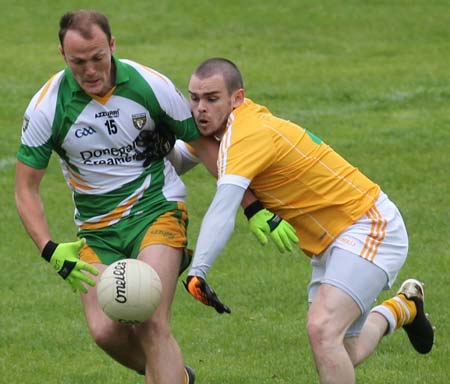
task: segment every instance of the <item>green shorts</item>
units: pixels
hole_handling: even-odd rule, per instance
[[[86,244],[80,252],[80,259],[89,263],[99,263],[108,265],[118,260],[126,258],[136,258],[141,250],[145,247],[152,244],[161,244],[170,246],[176,248],[185,248],[187,245],[187,234],[188,217],[185,205],[181,202],[172,202],[168,204],[168,210],[162,214],[154,215],[137,215],[126,218],[108,227],[97,229],[85,229],[79,231],[78,236],[86,239]]]

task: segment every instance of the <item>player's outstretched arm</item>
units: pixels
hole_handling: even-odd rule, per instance
[[[94,267],[79,260],[77,256],[84,243],[84,239],[74,243],[57,244],[51,241],[51,237],[49,231],[39,190],[40,183],[45,173],[45,169],[36,169],[18,161],[16,167],[16,177],[15,194],[16,204],[19,215],[26,230],[41,252],[43,257],[52,264],[52,265],[63,278],[68,281],[73,289],[83,292],[87,292],[86,287],[80,282],[83,281],[90,285],[95,285],[94,281],[84,274],[81,270],[85,270],[95,275],[98,273]]]
[[[205,281],[207,273],[226,244],[234,229],[235,217],[240,205],[245,189],[235,185],[229,184],[223,184],[218,186],[216,193],[210,206],[202,221],[200,232],[197,242],[192,263],[185,286],[189,293],[195,298],[204,304],[212,306],[220,313],[230,313],[229,308],[221,303],[214,291]]]

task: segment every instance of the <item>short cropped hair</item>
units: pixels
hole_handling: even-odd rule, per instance
[[[68,30],[75,30],[79,32],[83,38],[88,39],[92,38],[92,27],[96,25],[106,34],[108,41],[111,41],[112,36],[109,22],[107,17],[103,14],[99,12],[91,10],[79,10],[77,11],[71,11],[64,14],[61,18],[59,24],[60,29],[58,35],[61,46],[63,46],[63,41]]]
[[[195,70],[193,74],[197,77],[202,79],[210,77],[214,75],[219,74],[223,76],[227,89],[230,94],[235,91],[244,87],[242,75],[240,71],[236,65],[231,61],[224,58],[216,57],[208,59],[200,64]]]

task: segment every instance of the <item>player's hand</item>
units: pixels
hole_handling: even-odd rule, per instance
[[[208,285],[204,279],[198,276],[188,276],[185,283],[184,281],[183,283],[187,291],[196,299],[206,305],[214,307],[217,312],[221,314],[225,313],[231,313],[230,308],[222,303],[218,298],[213,289]]]
[[[291,224],[279,217],[279,216],[264,208],[258,200],[257,202],[252,203],[250,207],[246,208],[245,213],[248,219],[251,232],[255,235],[259,242],[263,245],[267,244],[268,240],[267,238],[268,234],[272,238],[280,252],[282,253],[287,250],[291,252],[293,250],[292,243],[297,244],[299,240],[294,229]]]
[[[91,286],[95,286],[95,281],[82,271],[86,271],[94,275],[98,275],[98,270],[91,265],[79,259],[79,253],[85,242],[84,238],[79,240],[79,241],[67,243],[62,243],[58,244],[51,241],[47,243],[42,252],[42,257],[48,261],[55,269],[60,276],[70,284],[74,292],[79,291],[85,293],[89,290],[81,283],[84,282]]]
[[[152,131],[142,130],[136,141],[137,145],[144,147],[144,152],[137,152],[136,160],[144,160],[143,166],[146,167],[150,165],[154,161],[159,160],[168,155],[175,145],[176,137],[169,128],[159,121]]]

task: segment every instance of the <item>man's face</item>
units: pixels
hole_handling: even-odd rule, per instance
[[[226,128],[228,118],[233,109],[242,103],[243,99],[243,89],[234,92],[230,95],[226,86],[222,75],[217,74],[210,77],[201,79],[194,75],[191,78],[189,84],[190,106],[197,125],[202,135],[207,136],[215,136],[220,138],[223,134]]]
[[[112,70],[112,56],[115,47],[114,40],[108,41],[107,35],[95,24],[92,28],[92,39],[85,39],[77,30],[68,30],[63,41],[63,45],[60,50],[80,87],[87,93],[98,96],[103,96],[108,93],[113,86],[114,82],[114,76]]]

